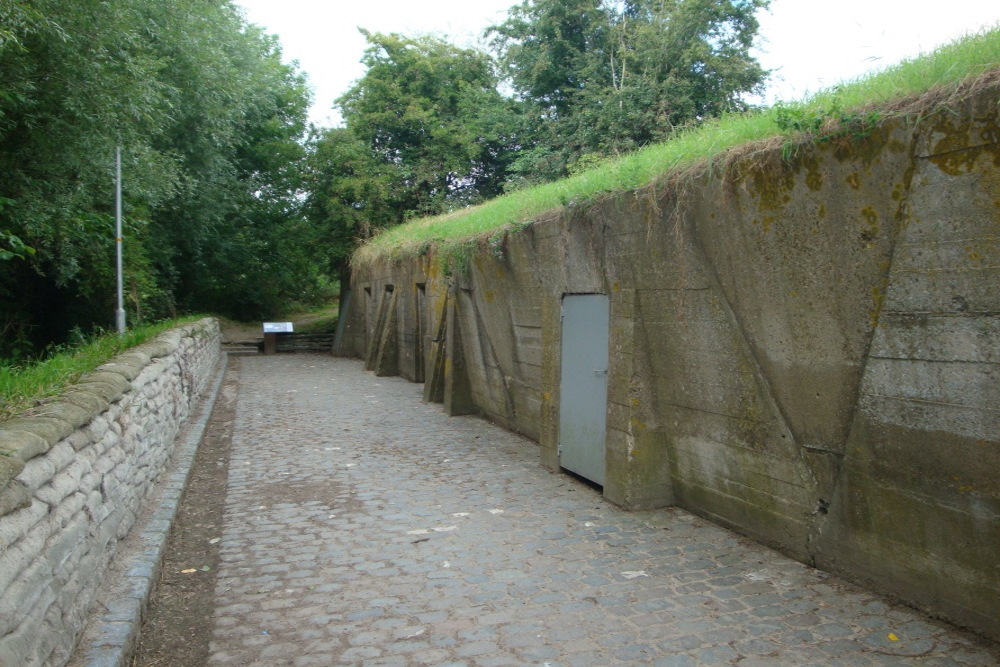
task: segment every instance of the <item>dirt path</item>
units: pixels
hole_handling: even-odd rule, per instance
[[[240,357],[234,355],[229,359],[226,377],[192,469],[192,473],[166,547],[161,567],[161,578],[150,602],[141,633],[139,646],[133,664],[145,667],[192,666],[205,664],[209,654],[209,642],[214,606],[214,581],[219,562],[218,539],[222,532],[227,477],[240,369]]]
[[[230,356],[225,380],[194,464],[191,477],[164,553],[161,578],[151,600],[143,625],[140,642],[133,664],[144,667],[192,666],[205,664],[209,654],[209,642],[214,606],[214,582],[219,563],[218,539],[222,532],[227,477],[240,369],[240,356]],[[240,322],[219,316],[222,344],[227,344],[261,338],[261,324],[257,322]],[[293,315],[289,318],[298,330],[336,317],[337,308],[335,304],[327,308]]]

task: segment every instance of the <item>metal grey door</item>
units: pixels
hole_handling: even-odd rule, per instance
[[[602,294],[564,295],[562,306],[562,326],[559,442],[560,466],[598,484],[605,484],[605,441],[609,331],[609,298]]]

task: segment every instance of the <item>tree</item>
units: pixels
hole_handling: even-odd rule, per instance
[[[510,84],[539,124],[533,143],[512,170],[529,178],[541,168],[544,179],[565,175],[580,159],[618,154],[668,137],[676,127],[746,107],[743,96],[759,89],[767,75],[750,53],[759,26],[755,14],[767,6],[770,0],[630,0],[606,5],[597,0],[527,0],[512,9],[506,21],[487,30]]]
[[[310,280],[318,278],[315,270],[300,265],[309,250],[289,243],[289,229],[299,230],[302,218],[299,193],[305,152],[302,142],[309,96],[303,76],[282,62],[276,40],[252,26],[245,26],[234,11],[212,21],[199,21],[197,15],[186,15],[163,27],[171,66],[174,116],[159,149],[173,152],[185,177],[176,193],[151,214],[149,233],[159,249],[154,263],[169,300],[164,306],[186,310],[208,310],[246,319],[275,315],[287,301],[309,300]]]
[[[542,118],[557,119],[572,113],[578,95],[595,80],[594,63],[601,61],[609,43],[608,32],[611,26],[610,16],[600,0],[526,0],[522,5],[511,7],[507,20],[488,29],[487,33],[494,36],[493,44],[500,54],[500,62],[504,72],[521,98],[536,105]]]
[[[497,91],[497,81],[489,56],[476,50],[458,48],[440,39],[428,36],[413,38],[362,31],[370,45],[362,60],[368,71],[338,102],[348,130],[369,149],[382,174],[388,176],[384,195],[388,204],[399,215],[429,215],[476,202],[501,191],[506,175],[507,146],[511,142],[507,103]]]
[[[432,215],[479,202],[502,193],[519,139],[519,115],[515,104],[499,95],[493,60],[483,51],[458,48],[439,38],[363,32],[369,44],[362,61],[368,71],[337,103],[347,126],[317,133],[312,139],[306,172],[306,211],[320,245],[326,249],[331,271],[344,270],[356,245],[379,230],[415,217]]]
[[[312,257],[288,241],[301,236],[300,176],[308,92],[302,75],[282,63],[276,41],[246,23],[229,0],[170,0],[0,0],[0,333],[0,357],[63,340],[70,328],[111,324],[114,302],[112,166],[115,145],[123,148],[125,180],[126,287],[129,316],[158,317],[180,309],[211,309],[247,315],[272,311],[282,303],[314,294],[324,281]]]
[[[339,275],[346,267],[351,254],[358,243],[374,235],[378,231],[400,222],[400,212],[389,202],[393,186],[393,166],[377,161],[368,144],[359,139],[348,128],[335,128],[318,132],[313,138],[306,171],[306,214],[316,234],[317,243],[327,258],[331,275]]]
[[[60,339],[71,326],[89,323],[105,306],[112,313],[113,275],[107,283],[114,250],[110,199],[111,165],[116,143],[135,145],[129,166],[132,195],[149,206],[167,197],[177,178],[169,157],[154,153],[143,139],[167,119],[165,100],[155,73],[163,66],[138,37],[137,29],[145,14],[139,2],[102,3],[90,0],[74,2],[8,0],[3,6],[4,19],[14,16],[0,45],[0,196],[4,199],[2,228],[7,238],[6,250],[22,245],[29,252],[11,252],[0,263],[0,328],[13,333],[0,342],[0,354],[12,338],[25,342],[19,349]],[[136,233],[136,225],[130,223],[129,233]]]

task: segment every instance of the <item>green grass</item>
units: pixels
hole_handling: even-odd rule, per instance
[[[670,141],[650,146],[622,158],[608,161],[573,177],[498,197],[481,205],[435,217],[420,219],[385,231],[357,250],[351,262],[359,266],[384,258],[420,255],[434,246],[446,256],[450,250],[476,239],[527,225],[543,213],[566,205],[586,203],[606,194],[635,190],[667,175],[706,167],[728,150],[756,141],[783,137],[786,142],[812,141],[837,124],[870,123],[909,111],[894,111],[891,103],[937,90],[956,89],[959,85],[1000,67],[1000,25],[966,36],[931,53],[835,86],[801,101],[780,104],[754,113],[729,115],[676,133]]]
[[[335,333],[339,314],[339,303],[333,303],[311,309],[303,313],[297,313],[290,315],[288,319],[296,321],[295,328],[296,333],[318,334]]]
[[[17,366],[5,365],[0,359],[0,422],[7,420],[29,408],[46,398],[58,395],[85,373],[92,370],[126,350],[149,340],[166,330],[201,319],[202,315],[183,318],[135,328],[120,336],[116,333],[110,333],[99,336],[80,346],[54,354],[43,360]]]

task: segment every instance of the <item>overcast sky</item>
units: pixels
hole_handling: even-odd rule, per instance
[[[775,70],[766,100],[792,100],[870,71],[928,51],[959,36],[1000,22],[1000,0],[772,0],[770,11],[761,13],[761,49],[758,57],[765,68]],[[321,126],[339,125],[339,119],[331,103],[365,73],[359,62],[366,44],[356,28],[362,27],[374,32],[397,32],[409,35],[435,32],[462,46],[481,44],[480,35],[484,27],[502,21],[509,7],[520,2],[502,0],[237,0],[246,10],[248,20],[279,36],[287,60],[296,59],[308,76],[316,94],[310,120]]]

